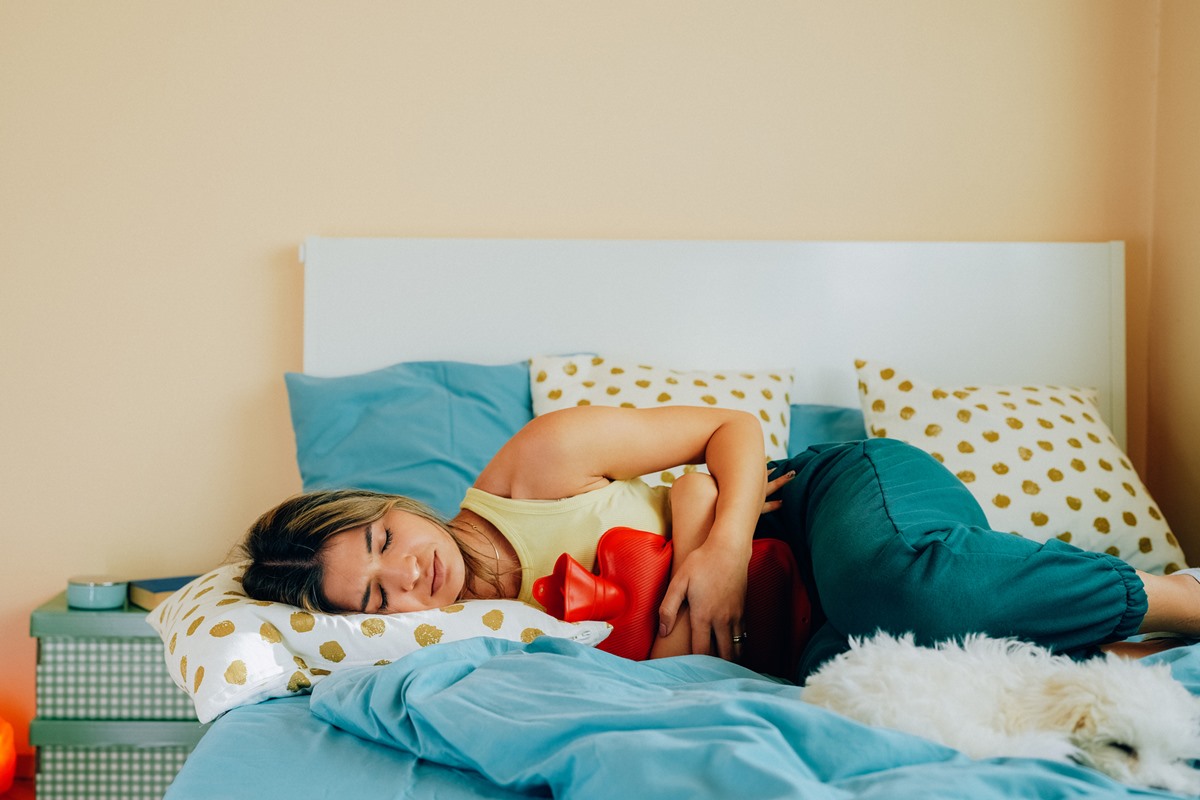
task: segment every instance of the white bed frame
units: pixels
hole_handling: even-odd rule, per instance
[[[447,359],[502,364],[542,354],[593,352],[664,366],[695,369],[793,367],[798,375],[792,402],[857,406],[853,360],[859,357],[883,361],[937,383],[1044,383],[1097,387],[1104,415],[1120,444],[1126,445],[1124,243],[903,243],[743,241],[640,241],[324,238],[307,238],[300,252],[305,266],[304,370],[324,377],[362,372],[402,361]]]

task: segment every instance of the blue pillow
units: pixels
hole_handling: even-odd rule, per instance
[[[788,451],[789,455],[800,453],[812,445],[832,442],[853,441],[867,438],[863,414],[860,408],[809,404],[792,404],[791,409],[791,422]]]
[[[405,363],[358,375],[325,379],[291,372],[285,375],[303,489],[358,488],[405,495],[426,503],[448,518],[456,513],[467,488],[503,444],[533,417],[527,361],[497,366],[442,361]]]

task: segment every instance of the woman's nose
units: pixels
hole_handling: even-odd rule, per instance
[[[411,590],[417,583],[421,575],[419,562],[415,555],[403,555],[397,557],[387,571],[390,572],[396,588],[406,592]]]

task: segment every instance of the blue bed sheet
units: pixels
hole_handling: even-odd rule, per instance
[[[866,727],[798,700],[799,690],[713,658],[694,656],[638,664],[565,641],[544,637],[529,644],[477,639],[430,648],[385,667],[346,671],[319,684],[310,704],[314,715],[371,742],[453,768],[476,771],[495,784],[518,791],[582,799],[624,797],[687,798],[708,797],[900,798],[1123,797],[1170,795],[1125,787],[1088,768],[1029,759],[971,760],[958,752],[917,737]],[[1193,691],[1200,689],[1200,663],[1194,646],[1170,652],[1155,660],[1167,660]]]
[[[426,762],[397,749],[359,739],[320,720],[309,712],[309,696],[296,696],[235,709],[213,723],[167,791],[163,800],[272,800],[276,798],[302,800],[428,800],[518,800],[529,796],[504,790],[479,775]]]

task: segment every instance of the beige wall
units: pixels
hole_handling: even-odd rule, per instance
[[[0,578],[0,713],[22,724],[32,713],[34,648],[27,636],[28,612],[78,573],[159,574],[202,570],[222,558],[257,511],[298,488],[281,373],[300,366],[300,271],[294,251],[305,234],[573,237],[1040,240],[1126,240],[1129,267],[1131,455],[1145,465],[1147,386],[1166,415],[1150,429],[1158,446],[1199,390],[1183,376],[1159,396],[1147,376],[1153,302],[1169,305],[1197,250],[1195,234],[1164,221],[1154,244],[1174,265],[1150,276],[1158,4],[1103,0],[961,0],[616,3],[118,2],[0,2],[0,447],[0,480],[7,510]],[[1196,187],[1196,161],[1166,121],[1158,139],[1164,157],[1189,159],[1190,176],[1171,189],[1161,160],[1159,206],[1169,218]],[[1154,330],[1155,363],[1164,368],[1191,340],[1186,320]],[[1165,50],[1183,62],[1200,24],[1187,2],[1167,5],[1186,30],[1169,34]],[[1195,501],[1152,463],[1150,471],[1182,517],[1200,520]],[[1185,77],[1164,104],[1196,99]]]
[[[1149,331],[1148,460],[1145,478],[1179,536],[1190,536],[1192,562],[1200,558],[1200,418],[1200,359],[1197,354],[1200,337],[1200,199],[1200,52],[1195,45],[1200,34],[1200,4],[1190,0],[1167,0],[1162,4],[1161,37],[1161,73],[1158,100]]]

